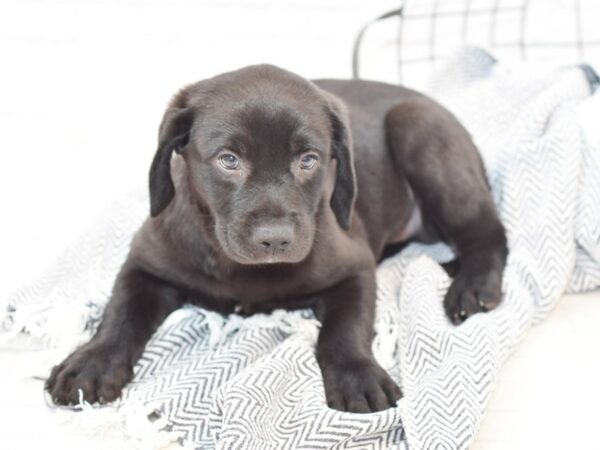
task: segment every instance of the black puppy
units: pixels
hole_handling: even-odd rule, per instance
[[[279,68],[265,65],[248,67],[187,86],[175,96],[164,116],[159,133],[159,145],[150,170],[151,216],[136,234],[96,335],[53,370],[46,387],[57,404],[77,403],[79,388],[88,402],[115,400],[132,376],[132,369],[150,337],[167,315],[188,302],[225,313],[267,311],[276,308],[313,308],[322,324],[315,355],[323,373],[327,402],[332,408],[355,412],[378,411],[392,406],[401,395],[399,388],[375,361],[371,352],[375,299],[375,267],[388,245],[413,239],[448,241],[459,257],[458,271],[443,303],[449,319],[457,325],[474,313],[495,308],[501,299],[501,279],[507,253],[505,233],[494,208],[478,153],[468,134],[451,113],[427,97],[404,88],[375,82],[328,80],[311,82]]]

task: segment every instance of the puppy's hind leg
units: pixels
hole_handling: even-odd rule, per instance
[[[493,309],[500,303],[502,275],[508,253],[505,231],[498,217],[485,176],[484,169],[477,150],[468,133],[451,113],[430,99],[421,97],[401,103],[390,110],[386,116],[386,134],[387,142],[399,171],[405,175],[422,211],[423,216],[440,237],[453,247],[459,258],[458,270],[444,300],[444,306],[449,319],[455,324],[459,324],[475,313]]]

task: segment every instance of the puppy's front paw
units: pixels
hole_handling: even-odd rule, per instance
[[[123,388],[131,379],[133,375],[132,369],[122,351],[118,347],[100,344],[89,343],[78,349],[60,364],[53,369],[46,383],[45,388],[50,394],[54,403],[63,405],[78,404],[80,399],[80,390],[82,391],[84,400],[90,403],[98,402],[102,403],[111,402],[119,397]]]
[[[479,312],[486,312],[495,309],[499,304],[501,300],[501,273],[494,271],[490,271],[480,274],[466,274],[459,272],[450,287],[444,299],[444,306],[447,316],[453,324],[458,325],[465,321],[467,318]]]
[[[395,406],[397,401],[402,395],[400,389],[385,371],[373,360],[359,361],[331,365],[323,369],[323,373],[326,397],[329,407],[337,410],[358,413],[369,413],[383,410]]]

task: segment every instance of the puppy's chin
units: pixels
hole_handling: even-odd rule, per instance
[[[246,266],[267,266],[277,264],[295,264],[300,262],[305,259],[309,252],[301,255],[272,254],[270,255],[243,255],[227,252],[228,257],[239,264],[242,264]]]
[[[310,248],[304,251],[266,252],[261,253],[259,252],[246,253],[241,251],[241,249],[235,249],[224,247],[225,254],[232,260],[240,264],[249,266],[256,265],[294,264],[300,262],[306,258],[310,252]]]

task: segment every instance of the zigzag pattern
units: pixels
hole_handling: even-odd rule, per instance
[[[170,432],[197,449],[467,449],[474,438],[499,369],[533,323],[544,319],[566,289],[573,292],[600,287],[600,134],[588,132],[600,113],[600,94],[588,99],[588,88],[578,69],[564,70],[546,77],[526,77],[498,69],[489,58],[471,48],[450,62],[434,96],[456,113],[470,131],[481,152],[500,216],[508,232],[510,253],[504,277],[502,305],[493,312],[472,317],[460,327],[453,327],[444,316],[442,300],[451,281],[438,264],[452,259],[452,251],[444,245],[413,244],[378,268],[378,296],[374,350],[378,360],[400,384],[405,395],[396,408],[369,415],[343,413],[326,408],[321,375],[313,352],[319,326],[308,311],[226,318],[194,307],[174,312],[155,334],[135,370],[135,378],[124,394],[123,411],[137,415],[139,403],[154,411],[149,420],[160,416]],[[115,276],[127,252],[130,239],[146,215],[148,202],[145,193],[121,200],[42,277],[9,299],[9,312],[3,324],[9,332],[27,331],[40,336],[60,338],[61,321],[65,321],[65,311],[71,311],[81,333],[93,330],[108,296]]]

